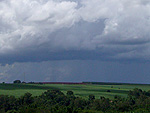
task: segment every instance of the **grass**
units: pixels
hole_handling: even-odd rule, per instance
[[[117,95],[124,97],[126,97],[129,91],[135,88],[139,88],[146,91],[149,90],[150,90],[150,85],[143,85],[137,84],[139,85],[135,85],[129,84],[131,85],[126,84],[122,85],[95,85],[91,84],[83,85],[76,85],[58,84],[0,84],[0,94],[10,95],[14,95],[14,96],[18,97],[22,95],[27,92],[31,93],[33,96],[37,96],[41,94],[45,91],[49,89],[58,89],[65,93],[65,95],[68,90],[72,90],[76,96],[82,97],[86,99],[87,99],[90,94],[94,94],[96,98],[99,98],[101,96],[105,96],[107,98],[111,98],[112,100],[114,96]],[[107,90],[110,90],[110,92],[107,92]]]

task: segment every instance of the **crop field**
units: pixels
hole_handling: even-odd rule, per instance
[[[74,92],[75,96],[83,97],[83,98],[87,99],[90,94],[94,94],[96,98],[99,98],[101,96],[106,96],[104,97],[109,98],[113,99],[114,96],[117,95],[124,97],[126,97],[129,91],[135,88],[139,88],[146,91],[149,90],[150,90],[150,85],[144,85],[136,84],[138,85],[130,84],[124,84],[120,85],[112,84],[111,85],[107,84],[106,86],[106,84],[102,85],[104,84],[99,85],[95,84],[87,84],[83,85],[75,84],[67,85],[69,84],[0,84],[0,94],[9,95],[13,95],[17,97],[21,96],[22,95],[27,92],[31,93],[33,96],[37,96],[41,94],[45,91],[49,89],[51,90],[53,89],[57,89],[61,90],[65,95],[67,91],[70,90]]]

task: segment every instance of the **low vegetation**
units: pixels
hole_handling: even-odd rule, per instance
[[[48,90],[38,96],[34,96],[33,97],[31,93],[26,93],[22,96],[18,98],[17,98],[13,96],[4,95],[0,95],[0,107],[1,113],[3,112],[10,113],[97,113],[106,112],[110,113],[125,112],[150,112],[150,91],[142,91],[141,89],[135,88],[134,90],[130,91],[129,92],[127,97],[126,98],[115,95],[113,99],[106,98],[101,96],[99,99],[95,99],[95,97],[93,94],[89,95],[88,99],[84,99],[80,97],[75,96],[73,92],[68,90],[66,94],[65,94],[59,90]]]

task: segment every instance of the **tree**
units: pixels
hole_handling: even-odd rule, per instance
[[[67,95],[73,95],[73,91],[67,91]]]
[[[86,100],[83,99],[78,97],[78,99],[77,97],[74,101],[74,108],[79,109],[84,109],[84,108],[87,104]]]
[[[26,93],[22,96],[19,98],[19,101],[21,105],[26,104],[24,105],[28,105],[32,103],[33,103],[34,99],[33,100],[32,94],[27,92],[28,93]]]
[[[92,94],[90,94],[89,97],[89,101],[93,101],[95,98],[96,97]]]
[[[16,80],[12,83],[21,83],[21,81],[20,80]]]

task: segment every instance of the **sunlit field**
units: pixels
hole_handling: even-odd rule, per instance
[[[0,94],[9,95],[13,95],[17,97],[19,97],[25,93],[28,92],[32,94],[33,96],[37,96],[41,94],[45,91],[50,89],[50,90],[54,89],[58,89],[65,93],[65,95],[67,91],[70,90],[74,92],[75,96],[78,96],[87,99],[90,94],[94,94],[96,98],[99,98],[100,96],[104,96],[104,97],[113,99],[115,95],[120,95],[118,96],[126,97],[128,93],[128,91],[133,89],[135,88],[139,88],[146,91],[149,90],[150,90],[150,85],[135,85],[129,84],[131,85],[126,84],[120,85],[95,85],[93,84],[79,85],[57,84],[0,84]]]

